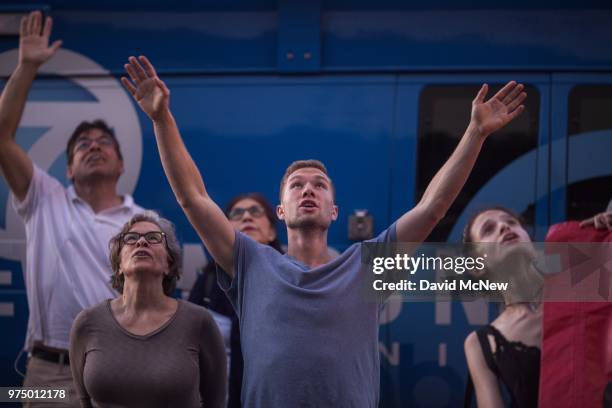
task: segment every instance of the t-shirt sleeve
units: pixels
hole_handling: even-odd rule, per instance
[[[372,239],[365,241],[365,243],[381,244],[392,243],[397,242],[396,227],[396,221],[387,228],[387,229],[383,231],[377,236]],[[390,250],[391,252],[394,248],[389,247],[381,245],[375,245],[376,248],[374,250],[382,256],[391,256]],[[391,291],[385,291],[383,295],[379,298],[379,312],[383,310],[384,304],[388,299],[392,293]]]
[[[372,239],[366,241],[366,242],[379,243],[390,243],[397,242],[396,227],[397,222],[395,222],[386,229],[379,234],[379,235]]]
[[[63,187],[58,180],[52,177],[35,165],[33,165],[33,173],[27,193],[23,201],[19,202],[17,198],[11,193],[11,199],[12,205],[16,212],[26,221],[30,218],[37,208],[43,201],[46,196],[58,188],[63,188]]]
[[[200,336],[199,334],[200,348],[199,358],[200,380],[200,394],[204,407],[222,408],[226,405],[227,385],[227,369],[226,354],[223,343],[223,340],[218,328],[211,315],[207,311],[202,310],[203,315]]]
[[[241,232],[236,231],[234,249],[234,277],[233,279],[217,265],[217,278],[220,287],[227,295],[239,318],[241,315],[246,274],[249,257],[253,255],[257,249],[258,243]]]
[[[70,348],[69,352],[70,360],[70,366],[75,386],[75,390],[82,407],[93,407],[90,397],[84,385],[84,369],[88,339],[88,327],[90,319],[86,311],[82,311],[75,320],[72,327],[70,337]]]

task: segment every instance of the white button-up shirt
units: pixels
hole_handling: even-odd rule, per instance
[[[74,319],[81,310],[91,307],[106,299],[116,297],[117,293],[111,288],[110,281],[112,272],[109,259],[109,241],[132,216],[143,211],[129,195],[124,196],[123,204],[100,212],[96,214],[88,204],[77,196],[73,186],[66,188],[57,180],[34,165],[33,176],[25,199],[19,203],[13,195],[13,206],[25,222],[27,257],[25,279],[29,310],[29,318],[25,347],[29,350],[35,341],[42,341],[46,346],[68,349],[70,330]]]

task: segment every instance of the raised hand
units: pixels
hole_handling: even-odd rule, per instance
[[[612,231],[612,211],[606,211],[608,212],[603,212],[596,215],[581,222],[580,225],[582,227],[587,227],[591,226],[597,229],[607,229],[608,231]]]
[[[521,104],[525,99],[527,95],[523,92],[524,86],[513,81],[507,84],[491,98],[485,102],[485,98],[488,91],[488,85],[484,84],[478,93],[472,104],[471,121],[471,125],[475,127],[481,136],[485,137],[502,128],[518,116],[524,111],[525,107]]]
[[[137,59],[133,56],[128,59],[130,63],[123,65],[130,77],[131,81],[124,77],[121,78],[121,82],[132,95],[144,112],[148,115],[151,120],[156,121],[168,110],[170,92],[162,80],[160,80],[153,66],[145,56],[141,56]]]
[[[49,47],[49,40],[52,28],[52,18],[47,16],[43,25],[42,16],[41,11],[35,11],[26,16],[21,19],[20,32],[19,60],[20,64],[33,65],[37,68],[51,58],[62,44],[62,40],[56,40]]]

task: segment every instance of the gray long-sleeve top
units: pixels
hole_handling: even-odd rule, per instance
[[[71,332],[70,349],[71,369],[82,407],[206,407],[223,407],[225,403],[226,373],[225,352],[220,334],[213,319],[204,308],[179,300],[176,312],[165,324],[153,332],[143,336],[130,333],[121,326],[112,313],[109,299],[99,305],[81,312],[76,319]]]

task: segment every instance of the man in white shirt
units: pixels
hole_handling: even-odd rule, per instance
[[[0,96],[0,169],[13,195],[13,206],[24,221],[26,227],[27,259],[25,279],[30,313],[25,346],[30,355],[24,386],[34,387],[47,386],[70,389],[71,405],[79,406],[74,395],[68,355],[69,335],[73,320],[80,311],[116,295],[110,284],[111,269],[108,257],[108,242],[134,214],[143,211],[129,196],[117,195],[117,182],[123,171],[123,161],[118,142],[112,130],[103,121],[83,122],[75,130],[68,143],[67,150],[68,161],[67,174],[73,185],[67,188],[36,166],[15,141],[15,136],[31,86],[40,66],[53,56],[62,43],[58,40],[49,45],[52,23],[50,16],[44,19],[40,12],[34,12],[21,20],[20,35],[19,62]]]

